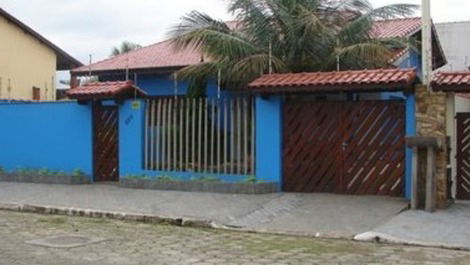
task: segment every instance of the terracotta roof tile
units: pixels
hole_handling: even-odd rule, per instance
[[[250,84],[249,88],[255,92],[266,93],[304,92],[325,92],[348,91],[397,91],[410,88],[416,79],[416,73],[415,69],[379,69],[377,70],[364,70],[354,71],[332,72],[298,73],[276,74],[264,75]]]
[[[118,81],[114,82],[97,82],[91,83],[72,89],[67,92],[68,97],[74,99],[80,99],[84,100],[89,99],[95,99],[114,98],[118,96],[128,95],[132,96],[134,92],[137,92],[139,96],[142,95],[146,95],[146,93],[140,89],[133,85],[133,81]]]
[[[171,43],[171,39],[151,45],[120,55],[97,62],[90,65],[77,68],[71,71],[75,73],[88,73],[90,69],[94,72],[120,70],[124,70],[128,67],[131,69],[147,69],[181,67],[200,63],[203,56],[200,52],[194,49],[189,49],[181,51],[176,51]],[[381,39],[401,37],[409,36],[421,28],[421,18],[406,18],[404,19],[399,19],[376,21],[371,33],[372,37]],[[240,27],[239,23],[232,21],[226,23],[232,28]],[[400,58],[399,53],[394,59]]]
[[[431,83],[432,88],[437,91],[461,92],[470,92],[470,71],[460,71],[456,72],[439,72],[433,75],[433,79]]]
[[[422,22],[420,17],[415,18],[406,18],[398,19],[384,20],[376,21],[371,31],[371,35],[373,38],[382,39],[398,38],[407,37],[415,33],[421,29]]]
[[[124,70],[128,67],[131,69],[140,69],[163,68],[182,67],[200,63],[202,59],[202,54],[194,49],[188,49],[181,51],[176,51],[170,40],[167,40],[126,53],[97,62],[90,65],[77,68],[71,71],[75,73],[88,73],[90,69],[94,72],[101,71],[120,70]]]

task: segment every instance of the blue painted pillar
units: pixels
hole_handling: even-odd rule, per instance
[[[142,172],[143,166],[144,131],[145,109],[145,101],[141,100],[138,100],[139,104],[137,104],[132,100],[127,100],[120,106],[119,113],[119,169],[121,177],[138,172]]]
[[[406,94],[406,136],[416,136],[416,102],[414,94]],[[411,200],[412,180],[412,167],[413,153],[412,149],[407,147],[406,150],[406,166],[405,171],[406,169],[405,186],[405,197]]]
[[[282,100],[281,96],[272,96],[265,98],[258,96],[256,98],[256,175],[258,179],[267,182],[278,182],[282,187]]]

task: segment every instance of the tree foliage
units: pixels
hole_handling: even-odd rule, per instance
[[[417,5],[395,4],[374,9],[368,0],[229,0],[228,10],[235,16],[235,22],[226,22],[217,20],[202,12],[194,11],[181,18],[181,22],[169,31],[176,49],[194,48],[202,52],[208,60],[201,64],[189,66],[179,71],[178,76],[197,83],[215,76],[221,70],[223,86],[235,88],[245,85],[262,74],[268,72],[271,64],[273,72],[303,72],[357,69],[369,69],[388,66],[392,53],[392,49],[405,45],[404,40],[381,40],[373,39],[370,34],[375,20],[412,16]]]
[[[131,42],[127,41],[123,41],[119,47],[114,47],[111,52],[110,57],[116,56],[121,54],[125,53],[141,48],[142,46],[138,44]]]

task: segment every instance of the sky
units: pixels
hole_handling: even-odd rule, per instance
[[[216,18],[227,20],[232,18],[226,11],[225,0],[172,0],[168,1],[156,0],[0,0],[0,7],[4,9],[28,25],[76,58],[84,63],[88,63],[90,53],[94,62],[108,57],[113,46],[117,46],[123,41],[128,40],[145,46],[165,39],[169,28],[179,21],[180,17],[193,10],[202,11]],[[433,18],[435,22],[448,22],[466,20],[470,20],[470,0],[431,0]],[[369,0],[376,7],[396,3],[405,3],[420,4],[422,0]]]

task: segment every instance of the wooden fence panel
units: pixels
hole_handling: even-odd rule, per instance
[[[457,116],[457,195],[457,199],[464,200],[470,200],[470,113],[458,113]]]

